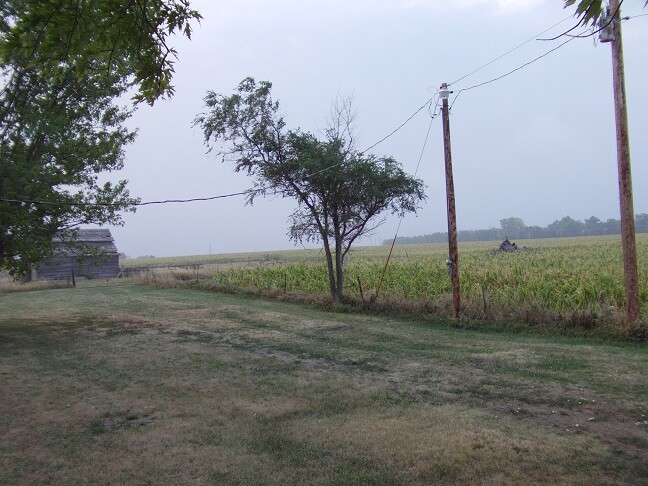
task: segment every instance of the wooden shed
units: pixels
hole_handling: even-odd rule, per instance
[[[54,240],[54,252],[51,258],[38,264],[34,273],[34,278],[43,280],[71,279],[73,271],[75,277],[98,278],[115,278],[120,274],[118,250],[109,229],[79,229],[67,235],[57,235]]]

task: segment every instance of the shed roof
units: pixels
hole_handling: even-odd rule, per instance
[[[70,234],[58,234],[54,239],[56,248],[55,252],[59,254],[78,254],[80,247],[85,246],[98,249],[102,253],[119,253],[109,229],[78,229]]]

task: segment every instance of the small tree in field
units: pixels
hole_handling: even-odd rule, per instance
[[[228,145],[227,154],[235,158],[235,171],[244,171],[254,178],[254,189],[249,192],[248,203],[252,203],[257,196],[276,195],[297,199],[298,207],[290,218],[289,237],[296,242],[322,242],[326,256],[330,291],[332,298],[337,301],[344,301],[344,262],[354,242],[363,235],[367,235],[383,222],[377,215],[389,212],[401,215],[416,211],[418,203],[425,198],[423,182],[405,173],[394,159],[363,154],[355,150],[353,143],[353,115],[348,101],[335,106],[324,141],[309,133],[285,130],[285,121],[278,113],[279,105],[271,97],[271,82],[256,82],[248,77],[239,86],[236,94],[225,96],[210,92],[205,99],[209,112],[197,118],[195,123],[203,129],[206,144],[212,149],[216,143],[223,142]]]

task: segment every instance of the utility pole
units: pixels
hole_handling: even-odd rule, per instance
[[[629,142],[623,54],[620,7],[620,0],[610,0],[608,15],[602,21],[605,26],[610,26],[611,30],[604,28],[601,32],[601,42],[611,42],[612,52],[614,100],[617,147],[617,155],[622,239],[626,302],[626,314],[628,322],[635,322],[641,315],[641,305],[639,294],[635,231]],[[614,15],[613,19],[608,18],[610,14]]]
[[[454,314],[455,318],[459,318],[460,308],[459,260],[458,256],[457,233],[454,186],[452,164],[450,132],[448,98],[450,93],[448,89],[447,83],[443,83],[440,88],[439,95],[442,100],[442,114],[446,180],[447,215],[448,227],[449,251],[449,257],[447,261],[448,271],[451,278]]]

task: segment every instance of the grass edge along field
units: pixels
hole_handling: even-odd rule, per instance
[[[460,243],[460,271],[463,319],[480,322],[516,322],[549,329],[560,328],[561,332],[598,333],[645,341],[648,335],[645,316],[648,305],[648,235],[637,235],[641,297],[644,308],[644,318],[637,325],[627,326],[623,318],[624,294],[620,239],[616,236],[566,238],[517,241],[518,246],[530,249],[514,254],[494,254],[495,242]],[[121,263],[126,271],[144,267],[147,282],[165,286],[188,285],[204,289],[245,292],[303,299],[305,295],[319,302],[327,301],[327,283],[323,252],[317,249],[125,260]],[[407,314],[424,314],[441,318],[450,317],[450,281],[446,272],[447,245],[441,244],[397,245],[386,274],[376,308]],[[350,255],[347,262],[346,294],[364,307],[375,290],[384,267],[388,246],[357,247]]]

